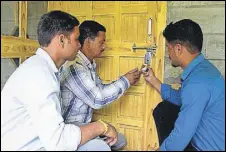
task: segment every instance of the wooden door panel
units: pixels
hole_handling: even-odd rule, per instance
[[[119,123],[118,125],[118,129],[120,133],[124,134],[127,138],[127,144],[125,148],[123,149],[128,150],[140,150],[142,149],[143,133],[142,128],[134,126],[133,126],[122,124]]]
[[[106,42],[109,42],[114,41],[115,37],[115,16],[113,15],[93,15],[93,20],[94,20],[101,24],[105,26],[106,30]]]
[[[144,59],[140,57],[133,57],[127,56],[129,57],[120,57],[119,65],[118,70],[119,68],[119,74],[122,75],[126,74],[129,71],[133,69],[138,68],[140,70],[141,65],[144,63]],[[139,81],[135,84],[135,86],[139,85],[143,85],[145,84],[143,76],[142,76]]]
[[[105,56],[100,58],[99,58],[95,60],[97,66],[96,69],[97,67],[97,72],[103,82],[108,83],[110,83],[113,78],[112,72],[113,68],[113,57],[109,56]]]
[[[67,12],[73,14],[71,15],[76,15],[76,17],[79,16],[86,16],[87,14],[87,10],[89,10],[91,6],[91,3],[86,1],[66,1],[68,2],[64,2],[63,1],[64,5],[66,5],[65,8]]]
[[[116,12],[116,2],[114,1],[93,1],[92,4],[92,14],[115,14]]]
[[[122,18],[121,23],[122,21],[121,30],[121,42],[132,42],[130,43],[137,42],[146,43],[147,25],[147,14],[145,13],[139,14],[141,13],[125,13],[127,14],[122,14]],[[133,30],[136,29],[138,30]]]
[[[136,120],[144,120],[144,115],[145,111],[144,110],[145,106],[144,99],[144,94],[142,93],[127,93],[122,97],[120,98],[118,102],[118,106],[117,111],[118,109],[117,117],[119,117]]]

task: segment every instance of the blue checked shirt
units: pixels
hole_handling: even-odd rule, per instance
[[[93,111],[93,109],[99,109],[111,103],[120,97],[130,86],[128,79],[123,76],[120,76],[119,79],[109,84],[103,84],[96,71],[96,65],[94,59],[92,64],[83,53],[79,51],[74,63],[70,65],[64,67],[63,73],[61,73],[61,81],[62,109],[62,113],[65,123],[82,124],[91,122]]]

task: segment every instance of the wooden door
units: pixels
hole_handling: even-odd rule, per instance
[[[97,21],[105,26],[107,30],[106,34],[107,46],[105,51],[102,57],[97,59],[97,70],[102,80],[106,83],[108,83],[136,67],[140,68],[144,61],[144,55],[147,50],[138,50],[134,53],[132,49],[133,42],[138,46],[151,46],[155,43],[157,45],[157,49],[154,58],[153,56],[151,66],[159,79],[163,80],[164,53],[165,43],[163,38],[160,32],[165,28],[166,22],[166,2],[160,2],[154,1],[150,2],[146,1],[78,1],[63,2],[57,1],[55,2],[49,2],[48,5],[49,10],[53,10],[58,9],[63,10],[73,15],[78,18],[80,22],[91,19]],[[100,110],[94,112],[94,121],[100,118],[114,125],[118,131],[122,133],[126,136],[128,143],[125,149],[130,150],[153,150],[158,148],[158,138],[156,132],[155,124],[152,115],[153,109],[161,100],[161,99],[157,92],[147,85],[142,76],[138,83],[130,88],[126,92],[122,97],[112,104]],[[148,22],[148,18],[152,18],[152,36],[148,37],[147,32]]]

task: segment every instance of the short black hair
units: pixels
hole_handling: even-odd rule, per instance
[[[79,27],[80,32],[79,41],[81,45],[81,47],[83,47],[85,39],[89,37],[89,38],[94,39],[95,39],[95,38],[97,35],[99,31],[101,31],[106,32],[106,28],[104,26],[97,22],[92,20],[87,20],[83,22],[82,22]]]
[[[41,47],[42,46],[46,47],[50,44],[53,37],[58,34],[64,34],[67,36],[69,36],[73,30],[75,26],[77,26],[79,25],[79,21],[73,16],[65,12],[57,10],[55,10],[47,13],[42,16],[38,24],[37,33],[38,37],[38,41]]]
[[[180,44],[185,46],[188,47],[188,51],[191,53],[200,52],[202,51],[203,39],[203,34],[200,26],[195,22],[189,19],[183,19],[173,24],[172,22],[167,26],[163,32],[163,35],[169,43],[175,44],[176,43],[180,43]]]

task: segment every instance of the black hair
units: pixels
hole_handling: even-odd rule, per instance
[[[163,35],[169,43],[174,44],[179,43],[182,45],[186,46],[189,52],[192,53],[200,52],[202,51],[203,39],[203,34],[200,26],[195,22],[189,19],[184,19],[174,23],[171,22],[168,26],[167,26],[163,32]]]
[[[77,26],[79,25],[79,21],[73,16],[65,12],[57,10],[55,10],[47,13],[42,16],[38,24],[37,33],[38,37],[38,41],[41,47],[42,46],[46,47],[50,44],[53,37],[58,34],[64,34],[67,36],[69,36],[73,30],[75,26]]]
[[[95,39],[95,38],[98,34],[99,30],[100,31],[106,32],[106,28],[102,25],[95,21],[91,20],[87,20],[83,22],[82,22],[79,27],[80,32],[79,41],[81,45],[82,48],[84,43],[84,42],[86,38],[88,38]]]

